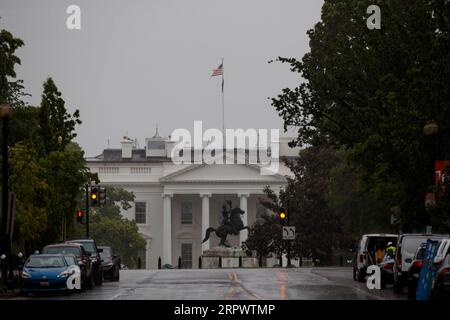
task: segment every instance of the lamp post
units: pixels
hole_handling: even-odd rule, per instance
[[[435,185],[435,163],[439,156],[438,144],[439,126],[437,120],[430,120],[424,125],[423,132],[425,136],[433,140],[433,146],[432,157],[430,167],[432,174],[430,181],[429,186]],[[427,191],[425,194],[425,208],[428,204],[430,200],[433,204],[435,202],[434,195],[430,192]]]
[[[433,150],[432,161],[433,173],[432,177],[433,177],[431,185],[435,184],[434,183],[434,176],[435,178],[434,169],[434,165],[436,160],[438,160],[438,142],[439,126],[437,121],[435,120],[429,120],[431,121],[427,121],[425,125],[424,124],[423,132],[426,137],[428,137],[433,140]]]
[[[10,255],[11,247],[10,237],[7,232],[7,228],[9,201],[9,187],[8,183],[9,173],[8,150],[9,130],[9,120],[13,111],[9,105],[0,105],[0,117],[3,123],[2,130],[2,206],[1,210],[2,214],[0,237],[1,244],[0,245],[1,250],[0,254],[5,255],[3,260],[4,260],[2,271],[2,277],[5,282],[7,281],[7,277],[8,263],[11,263]]]

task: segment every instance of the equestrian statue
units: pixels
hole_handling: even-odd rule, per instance
[[[244,225],[241,217],[245,212],[238,207],[232,208],[232,204],[231,201],[226,201],[230,208],[228,211],[225,205],[222,208],[222,213],[223,217],[221,225],[217,229],[210,227],[206,230],[206,234],[204,239],[203,239],[202,243],[206,242],[209,238],[211,232],[215,232],[216,236],[220,238],[219,246],[230,247],[230,245],[227,241],[227,235],[239,235],[240,231],[245,229],[249,230],[249,227]]]

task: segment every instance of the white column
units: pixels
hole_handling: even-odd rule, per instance
[[[172,248],[171,219],[171,199],[173,196],[173,194],[163,194],[163,200],[164,198],[163,205],[163,250],[162,265],[167,264],[172,264]]]
[[[249,196],[249,194],[242,193],[238,194],[238,195],[240,199],[240,209],[246,212],[242,215],[242,220],[244,224],[244,226],[248,226],[248,218],[247,199]],[[242,242],[247,240],[248,236],[248,230],[244,229],[245,230],[240,231],[240,242],[242,245]]]
[[[207,228],[210,227],[210,218],[209,220],[210,214],[210,200],[211,194],[209,193],[201,193],[200,196],[202,199],[202,228],[201,241],[205,237]],[[204,243],[202,243],[202,253],[206,250],[210,249],[210,240],[209,240]]]
[[[151,269],[151,252],[150,247],[151,243],[151,239],[147,239],[146,242],[146,263],[145,268],[147,269]]]

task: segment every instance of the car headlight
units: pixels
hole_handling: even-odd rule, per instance
[[[67,278],[70,274],[71,276],[71,272],[67,270],[62,272],[56,277],[61,278]]]
[[[25,279],[30,278],[31,278],[31,275],[25,271],[23,271],[21,275],[21,277]]]

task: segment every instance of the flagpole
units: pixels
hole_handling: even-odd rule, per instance
[[[224,95],[224,58],[222,58],[222,132],[224,137],[223,138],[223,143],[225,146],[225,128],[224,121],[225,123],[224,116],[225,118]]]

